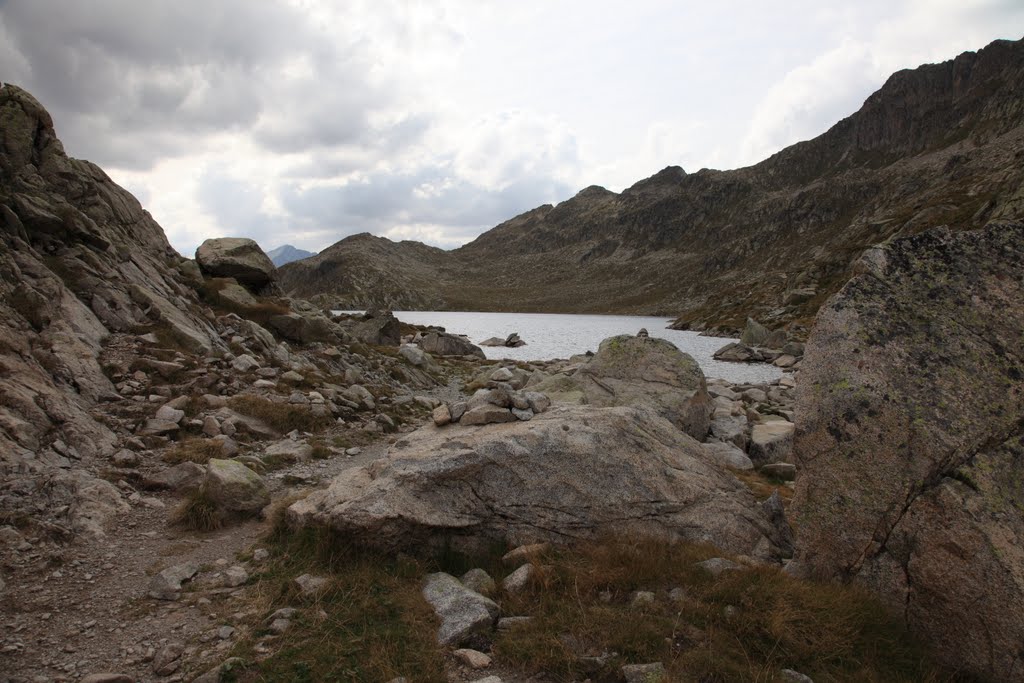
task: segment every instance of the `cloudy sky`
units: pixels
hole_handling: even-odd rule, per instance
[[[895,70],[943,60],[1001,38],[1024,37],[1024,4],[1018,0],[737,1],[471,0],[0,0],[0,80],[24,86],[50,110],[69,154],[94,161],[141,199],[181,253],[190,256],[203,238],[248,235],[268,249],[287,243],[317,251],[357,231],[454,247],[528,208],[565,199],[594,183],[618,191],[672,163],[692,170],[747,166],[796,141],[813,137],[853,111]]]

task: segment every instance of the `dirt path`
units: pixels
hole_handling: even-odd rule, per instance
[[[168,526],[168,517],[180,499],[171,494],[147,494],[133,503],[131,511],[118,516],[103,539],[58,546],[41,539],[25,539],[3,558],[6,586],[0,606],[0,683],[76,681],[93,672],[118,672],[134,677],[138,681],[187,681],[182,675],[157,676],[154,670],[162,650],[171,642],[185,643],[182,659],[218,663],[232,646],[232,638],[217,632],[225,625],[219,615],[235,605],[243,610],[246,587],[225,587],[222,570],[235,565],[252,568],[252,562],[241,562],[238,556],[251,550],[268,528],[268,523],[252,521],[202,535]],[[324,484],[344,469],[368,463],[384,454],[388,444],[381,442],[365,448],[355,457],[339,455],[329,459],[298,464],[269,474],[266,478],[274,499]],[[165,568],[188,562],[197,562],[202,568],[194,583],[196,589],[177,601],[154,600],[146,595],[153,575]],[[300,486],[284,484],[300,480]]]

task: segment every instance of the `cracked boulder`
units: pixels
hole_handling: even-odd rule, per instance
[[[747,488],[705,454],[700,444],[651,411],[627,407],[557,406],[525,422],[491,425],[487,429],[453,430],[426,426],[394,443],[386,458],[341,473],[330,486],[292,505],[286,515],[291,526],[328,525],[355,541],[388,550],[411,550],[455,541],[471,549],[500,539],[518,545],[538,541],[562,542],[614,533],[709,543],[729,553],[767,558],[778,556],[778,531]]]
[[[1024,681],[1024,620],[1024,487],[1020,486],[1024,451],[1024,305],[1024,223],[1001,223],[977,231],[953,233],[945,227],[868,250],[857,266],[858,273],[819,314],[805,353],[799,385],[794,456],[801,469],[792,509],[797,530],[795,571],[823,579],[853,581],[868,586],[905,617],[910,627],[951,664],[981,679]]]
[[[209,277],[224,278],[234,278],[237,282],[253,291],[259,291],[276,281],[276,268],[256,242],[247,238],[212,238],[204,241],[196,251],[196,261],[201,271]]]

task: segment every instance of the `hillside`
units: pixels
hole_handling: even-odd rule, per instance
[[[346,238],[312,258],[280,269],[284,288],[296,296],[322,295],[321,303],[356,308],[375,305],[395,308],[681,315],[680,326],[737,328],[749,314],[775,325],[809,322],[817,308],[849,278],[853,263],[864,248],[895,236],[908,236],[942,224],[976,229],[992,219],[1021,217],[1024,206],[1024,41],[997,41],[977,52],[966,52],[948,62],[897,72],[854,113],[817,138],[792,146],[751,167],[728,171],[703,169],[693,174],[671,166],[619,193],[592,186],[556,206],[544,205],[505,222],[450,253],[412,242],[395,243],[363,234]]]

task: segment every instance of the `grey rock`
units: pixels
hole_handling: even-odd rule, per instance
[[[294,580],[295,585],[299,588],[300,592],[303,596],[310,597],[314,596],[326,589],[329,584],[329,580],[325,577],[319,577],[308,574],[303,574]]]
[[[492,662],[491,657],[483,653],[476,650],[463,648],[455,650],[452,654],[458,660],[467,667],[474,669],[484,669],[490,667]]]
[[[482,359],[486,358],[482,350],[464,338],[442,332],[432,331],[423,336],[419,346],[426,352],[434,355],[445,356],[457,355],[462,356],[474,356]]]
[[[725,558],[713,558],[697,563],[697,566],[707,571],[716,577],[726,572],[739,570],[743,567]]]
[[[532,564],[527,563],[522,565],[502,581],[502,587],[505,592],[513,594],[520,592],[528,585],[536,570]]]
[[[202,487],[203,495],[219,509],[231,514],[246,515],[256,514],[270,503],[270,496],[265,484],[259,475],[241,463],[231,460],[211,459],[207,465],[206,475]]]
[[[490,633],[493,629],[500,610],[492,600],[463,586],[457,579],[445,573],[435,573],[428,575],[423,591],[423,596],[432,607],[442,622],[437,635],[438,645],[462,645],[471,640],[473,636]]]
[[[820,311],[806,346],[797,392],[798,432],[793,456],[800,470],[791,511],[797,536],[795,560],[810,576],[854,582],[871,590],[906,618],[910,630],[931,646],[938,657],[967,676],[993,680],[1023,680],[1018,648],[1024,640],[1024,555],[1024,489],[1020,485],[1024,380],[1020,340],[1024,338],[1024,258],[1024,223],[991,223],[983,229],[956,232],[943,228],[888,242],[865,253],[855,269],[857,275]]]
[[[701,444],[702,451],[715,462],[722,466],[740,470],[751,470],[754,466],[749,457],[742,450],[729,443],[710,442]]]
[[[487,429],[439,430],[431,425],[406,435],[390,455],[366,466],[343,471],[326,490],[316,491],[289,507],[285,515],[290,526],[327,525],[356,541],[386,549],[442,543],[454,533],[470,538],[517,542],[595,537],[610,531],[714,544],[730,553],[770,558],[776,552],[775,533],[750,491],[734,477],[708,461],[699,444],[650,411],[621,407],[557,406],[527,422],[516,422]]]
[[[813,679],[799,672],[789,669],[783,669],[779,672],[781,681],[784,683],[814,683]]]
[[[763,475],[775,478],[784,481],[793,481],[796,479],[797,469],[795,465],[788,463],[780,463],[770,463],[759,468],[759,470]]]
[[[755,424],[752,430],[747,452],[751,460],[758,466],[791,459],[795,429],[795,425],[787,421],[774,420],[770,422]]]
[[[224,585],[228,587],[237,587],[246,583],[250,577],[248,573],[243,567],[235,565],[229,568],[223,572]]]
[[[696,361],[666,340],[623,335],[603,340],[593,358],[578,370],[574,378],[580,385],[588,403],[597,406],[624,406],[649,407],[694,438],[703,439],[708,432],[711,404],[703,374]]]
[[[461,583],[471,590],[488,597],[493,595],[496,591],[497,587],[495,582],[491,576],[484,570],[479,568],[475,568],[466,572],[460,579]]]
[[[625,665],[621,669],[622,675],[627,683],[662,683],[667,681],[666,672],[663,664],[659,662],[654,663]]]
[[[439,427],[452,423],[452,416],[448,405],[443,404],[432,410],[432,419],[435,425]]]
[[[155,417],[158,420],[179,424],[185,415],[184,411],[176,409],[168,405],[162,405],[157,411]]]
[[[489,404],[485,404],[467,410],[458,423],[465,426],[482,425],[497,423],[502,423],[515,422],[517,418],[513,415],[509,409]]]
[[[154,599],[165,600],[177,600],[180,596],[183,582],[192,579],[199,571],[199,565],[195,562],[188,562],[166,568],[152,578],[148,588],[148,595]]]
[[[204,241],[197,250],[195,259],[201,271],[206,275],[212,277],[234,278],[237,282],[255,291],[263,288],[276,280],[276,268],[256,242],[247,238],[215,238]]]

